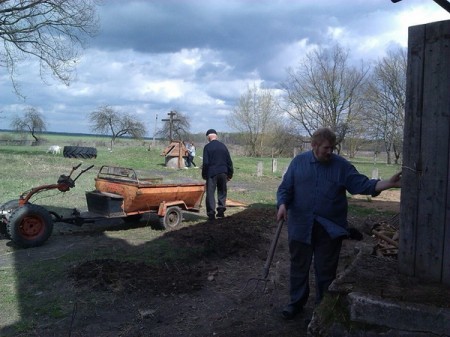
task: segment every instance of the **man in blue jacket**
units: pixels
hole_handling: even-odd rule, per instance
[[[209,220],[214,220],[216,216],[216,208],[215,193],[217,188],[217,195],[218,199],[217,206],[217,217],[224,217],[224,213],[226,209],[227,187],[227,182],[233,178],[233,164],[227,147],[221,142],[217,140],[217,132],[213,129],[209,129],[206,133],[208,141],[203,150],[203,157],[202,176],[206,181],[206,209]]]
[[[324,293],[335,278],[337,269],[342,240],[349,235],[347,228],[347,216],[348,206],[346,193],[376,196],[382,191],[391,188],[400,187],[401,172],[397,173],[388,180],[371,179],[359,173],[351,163],[342,157],[333,153],[336,142],[336,135],[330,128],[321,128],[314,133],[311,140],[312,150],[301,154],[295,157],[290,164],[277,191],[277,221],[286,220],[288,225],[288,236],[290,256],[290,302],[281,313],[285,319],[291,319],[301,312],[309,297],[309,270],[314,256],[314,263],[316,287],[316,305],[322,300]]]

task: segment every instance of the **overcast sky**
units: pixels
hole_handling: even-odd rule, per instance
[[[57,82],[43,84],[39,77],[39,68],[28,63],[21,66],[21,75],[17,78],[26,101],[14,94],[12,86],[3,69],[0,75],[0,129],[9,129],[11,118],[23,113],[25,107],[33,106],[44,114],[48,131],[90,133],[87,115],[101,105],[110,105],[119,111],[135,114],[146,126],[150,137],[170,110],[177,110],[189,116],[192,133],[203,132],[212,127],[219,131],[232,131],[225,121],[248,86],[257,85],[266,88],[278,88],[285,78],[287,67],[296,67],[303,56],[317,46],[327,47],[339,43],[350,51],[352,59],[370,62],[383,56],[387,48],[398,45],[406,48],[409,26],[450,19],[450,14],[431,0],[404,0],[395,4],[387,0],[129,0],[105,0],[99,11],[101,30],[89,43],[78,64],[76,77],[69,87]]]

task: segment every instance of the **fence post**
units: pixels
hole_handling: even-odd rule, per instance
[[[378,179],[379,175],[379,173],[378,168],[374,168],[372,171],[372,179]]]
[[[257,165],[257,177],[261,177],[263,174],[263,162],[261,161],[259,161]]]

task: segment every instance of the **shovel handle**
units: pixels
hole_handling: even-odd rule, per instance
[[[272,263],[273,258],[277,244],[283,225],[284,224],[284,220],[283,219],[278,222],[278,223],[276,232],[274,237],[272,240],[267,258],[263,268],[263,278],[266,279],[268,275],[271,263]]]

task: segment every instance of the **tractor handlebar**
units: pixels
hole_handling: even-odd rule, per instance
[[[87,168],[83,170],[73,179],[71,177],[74,171],[78,169],[82,164],[81,163],[71,168],[72,169],[68,176],[63,174],[59,176],[56,184],[43,185],[33,188],[27,192],[25,192],[20,196],[20,200],[21,204],[27,203],[33,195],[47,190],[57,189],[62,192],[68,191],[75,186],[75,182],[80,176],[80,175],[94,167],[94,165],[92,165]]]

